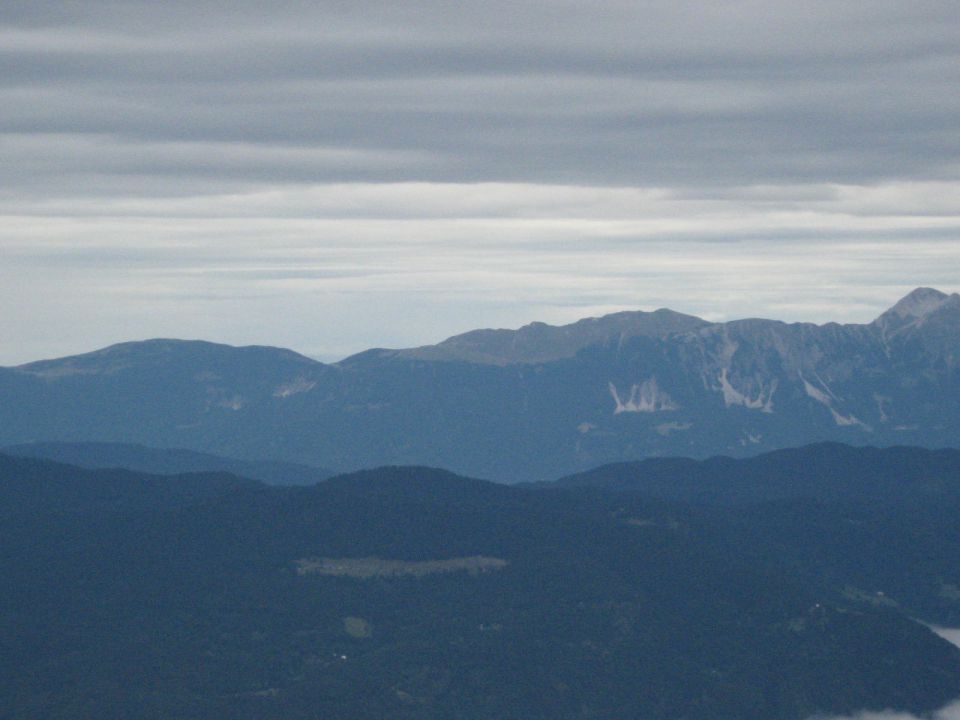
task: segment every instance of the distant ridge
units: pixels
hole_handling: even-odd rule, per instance
[[[491,329],[477,330],[452,337],[436,345],[398,351],[401,356],[429,360],[460,360],[466,362],[500,365],[519,363],[541,363],[572,357],[583,348],[615,338],[622,340],[634,337],[651,337],[660,338],[701,328],[710,324],[699,318],[665,309],[652,312],[632,311],[615,313],[596,318],[588,318],[563,326],[553,326],[538,322],[532,323],[517,330]]]
[[[748,458],[714,457],[699,461],[686,458],[652,458],[641,461],[608,465],[557,480],[555,486],[601,489],[671,500],[732,506],[804,498],[833,503],[895,507],[942,497],[960,498],[960,449],[947,449],[854,447],[838,443],[818,443],[802,447],[782,449]]]
[[[218,361],[229,359],[231,363],[238,357],[243,357],[251,363],[280,360],[295,364],[311,365],[317,362],[292,350],[267,346],[247,346],[239,347],[199,340],[186,340],[161,338],[118,343],[96,351],[62,358],[36,361],[18,366],[21,371],[45,377],[91,374],[107,374],[119,372],[130,366],[167,366],[170,361],[177,361],[185,357],[193,361]]]
[[[47,442],[16,445],[0,448],[0,452],[14,456],[46,459],[87,468],[121,468],[141,472],[166,475],[202,472],[225,472],[275,485],[306,485],[315,483],[333,475],[331,471],[304,465],[278,462],[237,460],[180,448],[155,448],[129,443],[83,442]]]
[[[821,441],[887,446],[960,447],[960,295],[918,287],[869,324],[816,324],[753,319],[714,323],[667,310],[619,313],[555,328],[538,322],[517,330],[476,330],[429,347],[400,350],[373,349],[329,366],[282,348],[225,346],[197,341],[157,340],[116,345],[94,353],[0,369],[0,446],[39,442],[107,442],[184,449],[250,461],[268,460],[347,471],[382,465],[425,465],[502,481],[547,480],[607,463],[659,456],[743,456]]]

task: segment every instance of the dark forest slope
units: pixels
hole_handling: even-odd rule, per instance
[[[748,523],[747,515],[591,488],[511,488],[422,468],[387,468],[334,479],[311,488],[272,488],[218,474],[159,477],[85,470],[34,460],[0,458],[0,574],[0,716],[15,718],[193,718],[357,718],[787,718],[886,707],[926,712],[960,695],[960,652],[908,617],[924,599],[890,597],[902,607],[878,602],[850,567],[842,532],[849,513],[799,499]],[[956,513],[945,505],[937,520],[946,565],[931,569],[947,587],[958,584]],[[868,507],[861,554],[893,576],[904,569],[882,546],[871,556],[871,544],[887,530]],[[839,541],[817,545],[822,558],[775,551],[768,526],[776,522],[781,545],[805,541],[814,527]],[[815,580],[818,565],[830,570]]]

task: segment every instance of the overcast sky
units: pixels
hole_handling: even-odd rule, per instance
[[[119,341],[159,336],[285,346],[330,360],[367,347],[422,345],[477,326],[515,327],[535,319],[556,323],[617,310],[668,307],[713,319],[760,316],[791,320],[867,322],[916,285],[960,290],[960,15],[955,1],[604,2],[235,2],[142,2],[3,0],[0,20],[0,365],[85,351]]]

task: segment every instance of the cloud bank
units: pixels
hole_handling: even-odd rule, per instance
[[[717,319],[764,314],[791,320],[867,321],[917,284],[960,290],[960,137],[954,120],[960,113],[960,24],[952,2],[665,2],[383,2],[267,3],[14,2],[0,11],[0,301],[10,311],[0,316],[0,363],[18,362],[138,337],[168,335],[278,344],[329,357],[376,345],[416,345],[481,325],[516,326],[535,319],[559,323],[610,310],[667,306]]]

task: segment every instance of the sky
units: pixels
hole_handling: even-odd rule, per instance
[[[649,1],[277,2],[4,0],[0,10],[0,365],[83,352],[121,341],[167,336],[283,346],[329,361],[369,347],[414,347],[477,327],[517,327],[533,320],[560,323],[619,310],[667,307],[714,320],[761,316],[785,320],[868,322],[915,286],[960,290],[960,16],[955,1]]]

